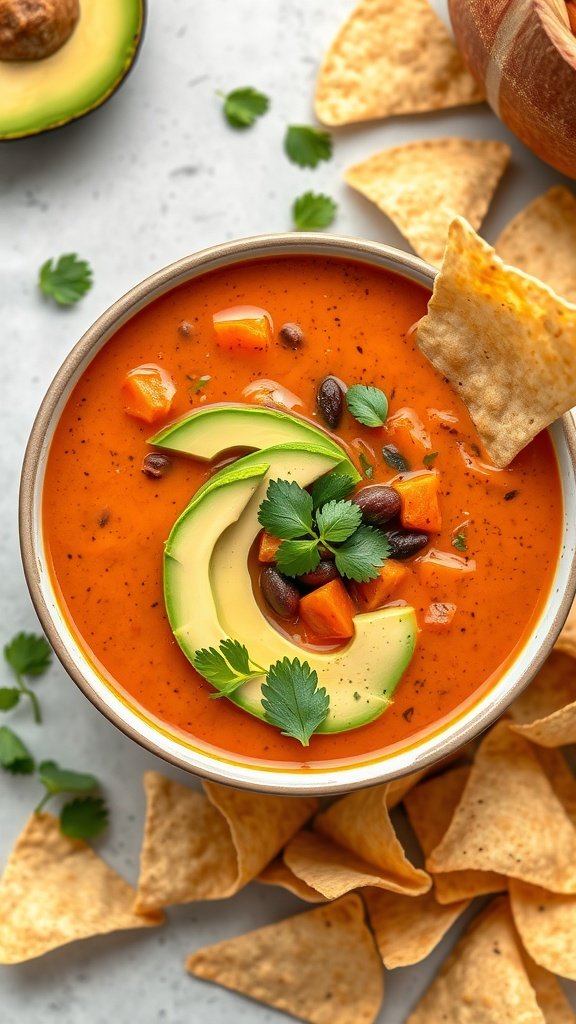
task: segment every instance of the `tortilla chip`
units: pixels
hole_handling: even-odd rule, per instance
[[[480,746],[464,793],[444,838],[428,857],[427,865],[431,871],[441,872],[467,869],[490,870],[548,888],[553,892],[576,893],[576,831],[538,760],[527,742],[511,731],[506,721],[501,721],[487,735]]]
[[[576,829],[576,778],[561,751],[556,749],[534,746],[534,752],[572,824]]]
[[[470,766],[463,766],[442,774],[420,785],[409,794],[404,801],[410,822],[425,855],[429,855],[440,842],[448,828],[463,793],[470,774]],[[450,904],[462,900],[468,900],[477,896],[506,890],[507,882],[505,877],[490,871],[465,870],[433,875],[434,889],[437,901],[441,904]]]
[[[444,24],[426,0],[412,0],[402,3],[397,0],[361,0],[332,42],[321,67],[316,87],[315,112],[320,121],[327,125],[340,125],[397,115],[448,108],[483,101],[484,95],[466,69],[461,57]]]
[[[345,171],[345,181],[376,204],[395,224],[419,255],[436,266],[441,262],[448,236],[449,227],[455,215],[463,215],[476,229],[482,223],[490,202],[511,155],[510,147],[501,142],[458,138],[441,138],[413,142],[383,151]]]
[[[455,921],[469,905],[469,901],[454,903],[448,907],[439,905],[433,893],[416,896],[405,896],[377,889],[366,889],[362,894],[367,906],[370,921],[384,965],[389,969],[407,966],[420,962],[434,949]]]
[[[149,772],[143,777],[148,801],[136,911],[142,913],[161,907],[200,900],[221,899],[232,895],[260,873],[317,807],[317,800],[266,796],[229,789],[214,783],[204,783],[205,795],[154,772]]]
[[[417,771],[403,776],[388,783],[385,795],[386,805],[389,811],[402,802],[406,794],[418,784],[427,774],[430,769],[422,769]]]
[[[576,303],[576,197],[564,186],[556,186],[534,200],[511,221],[501,234],[495,244],[496,250],[504,261],[545,282],[559,295],[572,303]]]
[[[278,886],[287,890],[306,902],[315,903],[324,903],[326,898],[293,873],[281,858],[277,858],[261,872],[256,881],[267,885]]]
[[[441,1021],[463,1024],[545,1024],[545,1019],[538,1005],[535,993],[529,981],[519,950],[507,901],[501,898],[492,902],[484,913],[475,919],[444,964],[432,984],[407,1020],[405,1024],[436,1024]]]
[[[407,861],[403,849],[398,857],[398,872],[392,865],[386,870],[376,866],[325,838],[312,832],[303,831],[293,838],[284,851],[284,859],[290,870],[327,899],[335,899],[357,889],[369,886],[409,895],[417,895],[428,890],[431,884],[428,874],[415,868]]]
[[[31,816],[15,844],[0,883],[0,964],[13,964],[33,959],[70,942],[94,936],[127,929],[152,927],[163,923],[163,915],[137,916],[131,911],[135,893],[131,886],[106,864],[86,842],[67,838],[60,832],[58,820],[50,814],[44,813]]]
[[[562,630],[555,645],[555,650],[559,650],[569,655],[573,658],[576,658],[576,601],[574,601]]]
[[[515,723],[512,727],[521,735],[535,743],[547,747],[555,747],[576,742],[576,661],[570,655],[559,650],[554,650],[530,685],[511,706],[509,711]]]
[[[575,1024],[576,1017],[560,984],[555,976],[538,965],[529,956],[523,949],[522,959],[531,984],[534,990],[539,1007],[543,1014],[547,1024]]]
[[[576,306],[567,303],[538,281],[504,264],[487,243],[478,237],[467,222],[457,216],[450,226],[447,247],[428,307],[428,313],[417,324],[417,344],[443,377],[447,378],[466,405],[483,443],[494,464],[502,469],[543,429],[576,404]]]
[[[511,878],[509,884],[511,906],[515,923],[523,944],[534,961],[546,969],[564,977],[576,980],[576,896],[560,895]]]
[[[350,896],[334,903],[311,910],[275,924],[197,951],[187,959],[187,969],[197,977],[214,982],[313,1024],[372,1024],[377,1016],[383,999],[383,972],[373,939],[365,923],[362,902],[357,896]]]

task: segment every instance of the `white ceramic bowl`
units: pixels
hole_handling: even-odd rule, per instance
[[[115,692],[89,661],[61,611],[48,571],[41,525],[41,502],[45,461],[58,418],[78,378],[99,349],[140,309],[175,286],[217,268],[258,257],[299,254],[346,257],[394,271],[431,289],[436,271],[417,257],[377,243],[320,234],[285,234],[251,238],[216,246],[185,258],[153,275],[122,297],[95,322],[68,356],[47,391],[30,436],[23,467],[20,500],[20,534],[24,568],[32,599],[45,631],[65,669],[95,706],[126,734],[168,762],[209,779],[251,789],[288,794],[341,792],[393,779],[444,758],[478,735],[500,716],[536,673],[549,653],[567,615],[576,589],[576,432],[570,415],[552,425],[551,434],[560,468],[563,492],[563,541],[553,583],[545,607],[527,643],[494,686],[454,713],[453,718],[435,731],[385,755],[345,766],[302,770],[296,766],[267,770],[235,757],[225,759],[169,733]]]

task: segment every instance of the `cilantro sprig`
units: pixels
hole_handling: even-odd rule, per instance
[[[26,677],[33,678],[41,676],[49,667],[52,655],[52,649],[44,637],[35,634],[20,632],[4,647],[5,660],[12,670],[16,680],[17,687],[0,687],[0,711],[8,711],[15,707],[23,695],[30,700],[33,710],[34,719],[37,724],[41,723],[42,719],[39,701],[36,695],[27,684]]]
[[[283,734],[299,740],[303,746],[308,746],[311,736],[325,719],[329,709],[329,698],[324,687],[319,688],[317,673],[311,669],[307,662],[301,662],[296,657],[291,663],[287,657],[266,669],[256,664],[251,658],[246,647],[238,641],[228,638],[221,641],[218,650],[213,647],[196,651],[193,660],[194,666],[201,675],[215,686],[222,687],[213,697],[228,696],[244,683],[255,677],[264,675],[266,679],[262,686],[262,704],[267,722],[281,729]]]
[[[320,548],[327,549],[334,557],[336,566],[341,575],[360,582],[365,582],[376,577],[378,569],[389,555],[389,541],[383,532],[362,525],[362,515],[359,506],[348,500],[337,497],[324,501],[331,488],[338,496],[338,484],[324,484],[324,494],[320,491],[310,494],[293,481],[278,480],[269,482],[265,500],[260,505],[258,516],[260,524],[272,535],[282,540],[277,552],[277,564],[279,571],[288,576],[298,576],[314,570],[321,560]],[[347,477],[341,488],[349,494],[351,479]]]
[[[22,741],[12,730],[3,725],[0,729],[0,765],[4,770],[14,774],[32,774],[35,769],[35,762],[33,757],[30,752]]]
[[[92,794],[99,788],[98,780],[92,774],[79,772],[61,767],[53,760],[44,760],[38,767],[38,777],[45,789],[45,793],[35,809],[35,813],[40,813],[52,797],[64,794],[73,794],[76,798],[65,803],[60,812],[60,829],[68,837],[85,839],[92,838],[104,830],[108,824],[108,810],[103,799]]]
[[[301,231],[312,231],[327,228],[333,223],[337,210],[337,205],[335,201],[325,194],[308,191],[295,199],[292,208],[292,216],[295,229]]]
[[[307,662],[302,663],[296,657],[291,663],[287,657],[272,666],[262,687],[262,705],[264,709],[266,721],[280,729],[283,735],[295,738],[304,746],[308,746],[311,736],[326,719],[329,708],[329,697],[325,688],[318,686],[318,677],[316,671],[311,669]]]
[[[262,116],[269,110],[270,100],[266,95],[251,87],[242,87],[232,90],[228,94],[218,93],[224,100],[223,113],[228,123],[235,128],[244,129],[252,126],[258,117]]]
[[[40,268],[38,284],[42,292],[47,296],[52,298],[58,305],[69,306],[74,304],[93,286],[92,270],[88,262],[82,260],[74,253],[61,255],[55,263],[53,258],[47,260]]]
[[[300,166],[314,168],[322,161],[330,160],[332,153],[332,140],[329,133],[311,126],[303,125],[292,125],[287,128],[284,141],[284,150],[289,159]]]
[[[206,679],[219,689],[212,696],[216,698],[231,695],[241,684],[266,673],[266,669],[251,661],[246,647],[238,641],[228,638],[222,640],[219,645],[219,650],[213,647],[200,649],[195,652],[193,660],[194,667]]]

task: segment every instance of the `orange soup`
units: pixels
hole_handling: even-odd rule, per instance
[[[43,496],[43,528],[54,584],[74,633],[105,679],[143,713],[193,744],[274,766],[288,763],[333,764],[369,759],[434,729],[493,685],[528,638],[548,596],[560,549],[562,501],[557,464],[548,433],[540,434],[506,470],[496,470],[485,455],[468,414],[455,393],[418,351],[410,329],[426,310],[428,292],[408,279],[358,262],[301,256],[250,261],[216,271],[177,287],[133,316],[94,358],[77,383],[61,415],[48,455]],[[263,621],[301,647],[302,657],[336,652],[349,643],[355,615],[382,609],[415,609],[416,647],[385,711],[369,723],[347,731],[312,734],[308,748],[225,698],[214,700],[214,687],[196,671],[176,642],[166,610],[163,587],[163,548],[174,524],[200,487],[249,448],[231,429],[223,452],[211,461],[153,448],[148,438],[186,414],[220,403],[276,410],[311,423],[340,446],[362,478],[344,499],[362,511],[363,524],[390,541],[369,582],[355,581],[335,569],[334,551],[319,547],[324,576],[321,580],[281,573],[289,596],[275,592],[279,538],[263,530],[245,556]],[[350,389],[357,384],[375,388],[388,399],[383,425],[364,425],[351,413]],[[369,516],[374,494],[378,508],[390,489],[400,498],[388,519]],[[187,583],[193,596],[198,582],[191,571]],[[237,636],[249,650],[251,637]],[[374,394],[360,388],[360,400]]]

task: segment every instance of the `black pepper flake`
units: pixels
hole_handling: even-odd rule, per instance
[[[402,714],[404,719],[408,722],[412,720],[414,713],[414,707],[412,706],[406,709],[405,709],[403,713]]]
[[[508,501],[512,500],[517,497],[518,493],[519,493],[518,490],[512,490],[504,494],[504,501]]]
[[[110,512],[108,508],[104,508],[100,513],[98,517],[97,523],[99,527],[103,528],[109,523],[110,517]]]

